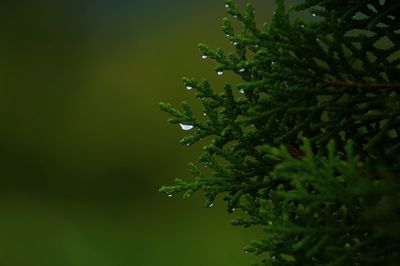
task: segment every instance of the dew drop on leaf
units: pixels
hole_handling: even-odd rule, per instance
[[[193,125],[185,124],[180,123],[180,125],[181,129],[187,131],[187,130],[191,130],[193,127]]]

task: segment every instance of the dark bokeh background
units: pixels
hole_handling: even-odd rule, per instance
[[[229,223],[234,215],[228,215],[220,198],[213,208],[205,209],[201,193],[186,202],[178,197],[168,198],[158,192],[159,186],[172,183],[174,178],[192,178],[186,169],[187,162],[196,160],[201,149],[200,144],[189,148],[178,143],[179,138],[187,133],[166,123],[168,116],[159,110],[158,102],[164,100],[177,104],[184,100],[197,104],[192,92],[187,92],[181,82],[181,76],[208,77],[216,86],[235,78],[228,73],[221,78],[215,75],[213,62],[201,60],[197,47],[198,42],[206,42],[212,47],[232,48],[220,29],[221,19],[225,14],[223,1],[150,0],[146,1],[111,0],[41,1],[0,1],[0,266],[46,266],[161,265],[165,266],[248,265],[257,258],[242,251],[242,247],[261,233],[256,229],[233,228]],[[270,1],[255,1],[259,21],[267,19],[271,12]]]

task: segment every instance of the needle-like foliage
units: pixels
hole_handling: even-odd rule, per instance
[[[191,164],[189,168],[196,178],[192,181],[176,180],[176,185],[163,187],[159,191],[172,195],[183,191],[185,199],[198,190],[205,192],[206,206],[212,206],[216,195],[223,195],[230,212],[241,208],[244,217],[235,220],[232,224],[244,226],[262,226],[267,233],[246,247],[246,251],[261,254],[264,258],[260,265],[398,265],[400,246],[400,136],[400,0],[306,0],[288,10],[283,0],[278,0],[271,22],[257,28],[255,21],[255,11],[250,3],[244,12],[232,1],[228,0],[225,5],[230,18],[223,19],[223,30],[236,50],[226,55],[221,49],[212,50],[203,44],[199,45],[203,58],[215,59],[217,73],[232,71],[241,77],[239,84],[226,84],[221,91],[212,87],[208,81],[184,78],[185,85],[196,90],[196,97],[201,101],[205,116],[197,119],[187,103],[183,103],[183,111],[176,109],[167,103],[161,103],[161,108],[172,115],[169,122],[183,125],[194,132],[180,141],[188,146],[210,135],[212,140],[205,147],[199,161],[202,166],[212,169],[211,173],[202,171],[201,165]],[[231,19],[241,22],[241,30],[234,30]]]

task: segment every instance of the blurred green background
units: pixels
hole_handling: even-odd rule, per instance
[[[211,209],[205,208],[201,193],[186,201],[178,197],[169,198],[157,192],[160,186],[173,183],[175,177],[191,179],[186,167],[188,162],[197,160],[201,150],[201,144],[189,148],[178,143],[179,139],[187,133],[166,123],[168,116],[159,110],[158,102],[162,100],[177,104],[186,99],[198,107],[192,92],[187,91],[181,83],[181,76],[207,78],[217,86],[234,79],[234,75],[215,76],[214,63],[201,59],[196,45],[202,41],[213,47],[232,49],[220,29],[221,20],[225,13],[223,0],[193,1],[173,0],[167,1],[155,0],[143,1],[113,0],[83,1],[40,0],[36,1],[0,1],[0,181],[0,265],[9,266],[39,265],[44,266],[161,265],[165,266],[248,265],[258,258],[242,251],[243,246],[260,235],[260,230],[236,228],[228,223],[235,215],[228,215],[220,198]],[[267,20],[271,12],[271,1],[255,1],[259,21]]]

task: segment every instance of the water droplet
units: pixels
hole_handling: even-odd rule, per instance
[[[243,94],[245,93],[245,92],[243,88],[242,88],[238,91]]]
[[[234,47],[235,46],[238,45],[238,42],[233,42]]]
[[[208,56],[206,55],[202,55],[201,58],[203,59],[207,59]]]
[[[208,206],[208,208],[209,208],[213,207],[214,203],[210,203]]]
[[[241,68],[240,70],[239,68],[239,72],[244,72],[245,70],[245,68]]]
[[[191,130],[193,127],[193,125],[188,124],[184,124],[180,123],[180,125],[181,129],[187,131],[187,130]]]
[[[227,4],[225,4],[225,8],[229,8],[229,5]]]
[[[172,197],[174,195],[172,194],[168,194],[168,197]]]
[[[275,260],[277,258],[274,256],[272,256],[272,259]]]
[[[247,250],[245,250],[246,255],[249,251]]]
[[[276,63],[273,61],[272,60],[271,65],[274,65]]]
[[[203,116],[207,116],[207,114],[205,113],[203,113]]]
[[[237,208],[232,208],[231,210],[233,213],[236,209]]]
[[[236,18],[239,16],[235,15],[232,17]]]
[[[187,90],[192,90],[192,86],[189,85],[187,86],[186,87]]]
[[[221,76],[219,75],[223,75],[223,71],[219,71],[218,70],[217,75]]]
[[[317,15],[314,13],[312,13],[312,16],[315,17]]]
[[[225,35],[228,37],[230,37],[230,35],[228,34]]]
[[[304,28],[306,26],[303,24],[302,23],[301,28]]]

